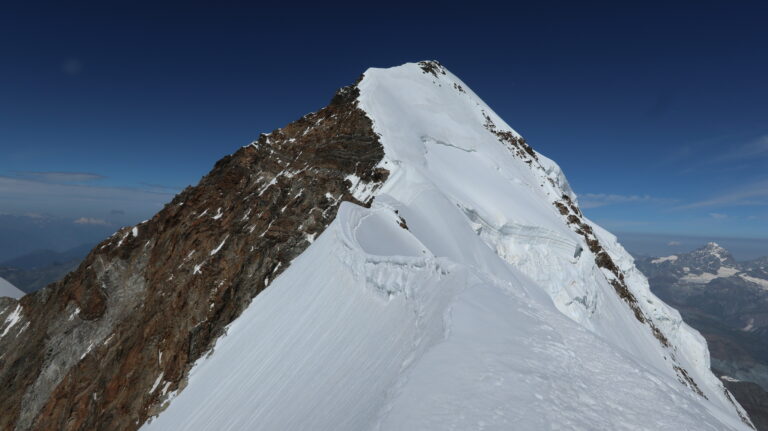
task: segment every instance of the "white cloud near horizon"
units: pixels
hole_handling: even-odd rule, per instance
[[[81,217],[77,219],[72,222],[76,224],[87,225],[101,225],[108,226],[109,224],[108,222],[102,219],[93,218],[87,217]]]
[[[82,218],[103,219],[117,210],[124,211],[126,219],[138,219],[147,218],[158,211],[173,198],[174,193],[138,189],[66,183],[53,183],[20,178],[0,176],[0,207],[4,212],[21,215],[30,213],[45,214],[72,220]]]
[[[675,202],[671,199],[656,198],[648,195],[623,195],[615,194],[593,193],[579,194],[579,206],[583,209],[596,208],[616,204],[639,203],[654,203]]]
[[[599,219],[594,221],[604,228],[612,229],[616,229],[631,228],[651,226],[652,224],[651,222],[644,220],[632,220],[610,219]]]
[[[94,181],[106,178],[105,176],[98,174],[83,172],[69,172],[47,171],[22,171],[16,173],[19,177],[33,180],[56,183],[77,183]]]
[[[737,190],[720,194],[707,199],[687,204],[676,207],[677,210],[683,210],[703,208],[731,206],[760,205],[768,205],[768,180],[764,180],[745,185]]]
[[[713,159],[709,162],[714,163],[742,160],[752,158],[768,157],[768,133],[744,144],[731,148],[725,153]]]
[[[670,147],[669,153],[660,159],[657,166],[673,166],[677,168],[679,174],[690,174],[694,172],[710,172],[714,168],[727,170],[739,169],[739,165],[753,161],[768,158],[768,133],[756,136],[733,135],[721,136],[703,140],[692,144],[679,145]]]

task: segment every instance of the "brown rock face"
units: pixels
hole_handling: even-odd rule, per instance
[[[135,430],[160,410],[173,392],[182,390],[192,363],[209,351],[230,322],[329,225],[343,200],[368,206],[351,195],[349,174],[378,187],[389,173],[375,167],[385,155],[369,119],[357,106],[357,87],[343,87],[326,108],[302,118],[221,159],[196,187],[187,188],[150,220],[132,228],[124,228],[97,246],[80,266],[62,280],[17,301],[0,298],[0,430]]]
[[[768,431],[768,393],[760,386],[752,382],[728,380],[721,377],[722,381],[729,391],[733,394],[748,413],[751,420],[755,426],[755,429],[759,431]],[[727,391],[726,395],[730,397]]]

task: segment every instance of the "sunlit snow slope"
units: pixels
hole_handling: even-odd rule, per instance
[[[369,209],[345,202],[330,227],[265,290],[219,340],[213,353],[194,367],[188,385],[146,429],[155,430],[466,430],[470,429],[695,430],[750,429],[738,416],[744,412],[730,400],[719,381],[709,371],[709,355],[703,338],[680,320],[680,315],[650,293],[647,282],[612,235],[592,224],[596,236],[622,273],[641,310],[670,342],[665,346],[617,294],[589,248],[552,203],[564,195],[576,200],[558,166],[543,156],[524,158],[499,141],[499,132],[517,134],[454,75],[436,66],[430,71],[415,63],[389,69],[368,69],[359,85],[359,105],[371,118],[387,154],[381,166],[392,172]],[[701,391],[698,395],[675,368],[683,369]]]
[[[17,299],[23,296],[24,292],[17,288],[5,279],[0,276],[0,297],[9,297]]]

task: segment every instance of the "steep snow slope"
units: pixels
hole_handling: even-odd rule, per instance
[[[0,276],[0,297],[9,297],[17,299],[23,296],[24,292],[17,288],[5,279]]]
[[[228,430],[247,429],[319,430],[404,429],[749,429],[718,380],[708,371],[709,359],[704,339],[681,321],[679,314],[650,293],[647,282],[613,236],[587,221],[600,247],[555,205],[576,200],[557,164],[527,149],[517,134],[457,78],[433,62],[386,69],[368,69],[359,85],[359,105],[373,121],[387,155],[381,166],[391,172],[369,209],[345,203],[328,229],[255,300],[216,345],[215,351],[192,369],[188,385],[146,429]],[[364,202],[372,192],[360,182],[357,198]],[[626,286],[629,292],[619,297],[617,285]]]

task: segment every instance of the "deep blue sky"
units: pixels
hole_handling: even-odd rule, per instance
[[[624,2],[526,2],[498,5],[473,1],[464,5],[366,2],[336,7],[321,1],[310,7],[288,2],[270,6],[243,3],[39,2],[0,5],[0,214],[10,227],[11,221],[51,219],[83,229],[93,227],[96,236],[150,216],[176,191],[199,180],[219,158],[271,130],[325,105],[336,89],[355,80],[368,66],[384,67],[424,59],[438,59],[461,78],[541,152],[557,161],[564,169],[589,216],[612,231],[722,237],[768,238],[768,8],[757,2],[639,2],[634,7]]]

